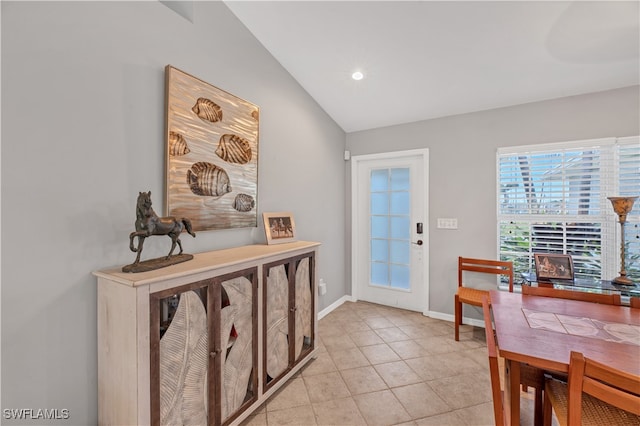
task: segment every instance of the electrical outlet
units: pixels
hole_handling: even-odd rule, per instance
[[[319,285],[318,286],[319,294],[321,295],[325,295],[327,291],[326,286],[326,284],[323,279],[320,279]]]

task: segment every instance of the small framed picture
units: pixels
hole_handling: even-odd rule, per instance
[[[536,273],[538,281],[548,281],[551,279],[556,279],[573,280],[574,276],[574,272],[572,258],[570,255],[551,254],[534,254]]]
[[[292,213],[288,212],[263,212],[263,218],[267,242],[267,244],[276,244],[296,241],[296,231],[294,219]]]

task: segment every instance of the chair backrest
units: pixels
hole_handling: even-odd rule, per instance
[[[537,287],[526,285],[522,285],[522,294],[567,299],[577,300],[595,303],[614,305],[621,305],[621,298],[620,294],[608,294],[592,293],[576,290],[571,290],[559,289],[548,287]]]
[[[502,261],[482,259],[459,257],[458,272],[458,283],[459,287],[463,287],[463,271],[483,273],[507,276],[509,283],[509,292],[513,292],[513,283],[514,279],[513,266],[512,262],[508,261]]]
[[[569,393],[568,410],[568,424],[581,424],[582,410],[582,392],[586,393],[602,401],[636,415],[640,417],[640,377],[616,369],[584,357],[582,353],[571,351],[568,382]]]
[[[630,297],[630,304],[631,308],[640,308],[640,297]]]
[[[501,426],[505,424],[505,418],[503,404],[503,398],[500,386],[500,382],[498,358],[498,352],[493,327],[491,311],[489,299],[487,296],[483,296],[483,301],[482,301],[485,326],[485,331],[488,353],[490,371],[491,387],[495,420],[495,424]]]

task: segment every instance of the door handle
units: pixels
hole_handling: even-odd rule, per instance
[[[418,242],[412,242],[412,244],[415,244],[420,246],[423,245],[423,241],[421,240],[416,241]]]

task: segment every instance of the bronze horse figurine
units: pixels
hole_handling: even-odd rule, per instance
[[[165,259],[168,260],[171,256],[177,244],[180,249],[179,255],[184,251],[179,237],[184,228],[192,237],[196,236],[192,229],[191,223],[189,219],[185,218],[178,220],[173,217],[158,217],[152,208],[151,195],[151,191],[147,192],[140,192],[137,199],[136,210],[136,218],[135,227],[136,231],[130,234],[130,251],[137,252],[137,256],[133,266],[139,263],[144,241],[148,237],[154,235],[168,235],[172,240],[172,244],[171,249]],[[134,238],[138,236],[138,247],[134,247]]]

